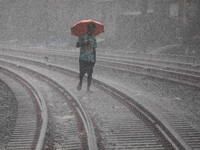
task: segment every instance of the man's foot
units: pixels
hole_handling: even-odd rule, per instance
[[[91,93],[91,92],[90,88],[87,88],[87,92]]]
[[[83,86],[79,83],[77,87],[77,90],[80,91],[82,87]]]

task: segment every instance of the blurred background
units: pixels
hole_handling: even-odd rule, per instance
[[[62,45],[62,44],[74,46],[77,40],[77,37],[71,35],[70,27],[82,19],[92,19],[103,23],[105,28],[105,32],[97,37],[99,47],[103,48],[120,49],[139,52],[152,52],[156,49],[158,49],[164,53],[171,53],[189,55],[200,55],[199,49],[200,47],[200,0],[0,0],[0,43],[12,44],[43,45],[46,47],[56,45]]]

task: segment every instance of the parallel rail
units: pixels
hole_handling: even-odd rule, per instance
[[[29,70],[25,68],[22,68],[27,70],[33,74],[38,74],[42,80],[47,82],[50,84],[61,93],[63,94],[61,95],[67,96],[67,100],[73,108],[78,119],[78,122],[83,122],[78,124],[81,124],[79,125],[80,133],[85,133],[87,134],[82,136],[86,136],[87,135],[89,137],[81,137],[82,143],[82,149],[86,149],[95,150],[97,149],[96,135],[95,137],[94,129],[92,121],[88,115],[88,113],[79,101],[78,101],[63,87],[58,83],[51,79],[46,76],[43,75],[32,70]],[[42,101],[40,97],[42,97],[41,93],[34,88],[33,87],[33,86],[24,79],[15,73],[3,67],[0,68],[3,70],[7,70],[5,71],[10,73],[8,74],[12,74],[12,76],[20,78],[20,80],[21,80],[27,84],[28,84],[29,88],[30,89],[34,92],[40,103],[39,102],[39,106],[41,109],[41,115],[43,119],[42,126],[40,130],[40,136],[36,139],[38,142],[35,149],[37,150],[41,150],[43,147],[44,141],[45,135],[46,137],[47,121],[47,114],[46,105],[44,105],[45,103],[43,98]],[[10,64],[12,63],[8,64],[11,66],[20,67],[21,69],[21,67],[15,64]],[[23,145],[23,141],[24,139],[20,140],[18,140],[18,142],[21,141],[22,146]],[[86,142],[86,143],[84,142],[85,140]],[[20,147],[23,148],[23,146]],[[15,148],[10,148],[13,149]]]
[[[155,119],[154,123],[155,121],[157,125],[158,123],[160,127],[158,128],[163,129],[164,129],[163,132],[170,137],[172,138],[170,139],[174,139],[170,141],[174,141],[179,144],[175,144],[179,146],[176,146],[180,148],[178,149],[189,149],[184,147],[187,147],[185,143],[184,145],[182,141],[181,140],[174,136],[173,135],[168,129],[168,132],[164,125],[154,118],[153,117],[150,118],[153,118],[154,121]],[[64,70],[68,72],[70,71],[70,72],[74,74],[74,73],[77,74],[76,72],[62,68],[58,66],[53,66],[55,65],[48,64],[48,66],[46,66],[46,64],[39,62],[36,63],[39,64],[58,71],[59,69],[59,71]],[[122,96],[123,94],[123,99],[129,99],[129,101],[134,101],[129,97],[128,97],[119,91],[117,89],[115,93],[121,93],[118,95]],[[144,111],[144,109],[143,107],[136,103],[137,107],[141,107],[143,110]],[[149,113],[147,114],[151,114],[152,117],[153,115],[147,110],[145,110],[147,112]],[[105,83],[104,86],[104,87],[108,88],[108,85],[105,86]],[[96,83],[99,83],[97,82],[99,81],[95,80]],[[158,131],[159,133],[159,129],[155,129]],[[112,88],[110,87],[109,87],[110,89]],[[129,107],[132,105],[128,104],[130,105]],[[141,112],[140,115],[142,115]],[[145,118],[147,119],[146,116]],[[153,122],[152,125],[154,124]],[[20,67],[22,67],[21,65]],[[133,109],[135,109],[134,107]]]
[[[127,72],[146,75],[150,76],[167,80],[173,81],[190,85],[199,87],[200,85],[199,80],[200,82],[200,73],[197,71],[189,71],[178,69],[170,69],[170,67],[158,68],[160,67],[150,67],[142,65],[124,64],[117,62],[110,62],[112,63],[107,62],[106,65],[95,64],[101,68],[120,71],[125,72]],[[4,59],[6,58],[14,60],[20,58],[21,61],[28,62],[31,60],[36,64],[45,65],[47,64],[43,63],[43,64],[39,61],[36,61],[36,60],[19,57],[17,58],[13,56],[9,55],[0,55],[0,57]],[[179,70],[179,72],[176,71]],[[165,69],[166,68],[168,69]]]
[[[169,71],[164,69],[160,69],[151,67],[137,66],[133,66],[129,71],[133,73],[136,73],[148,75],[159,78],[165,79],[195,86],[199,87],[199,79],[200,77],[197,75],[192,75],[193,73],[187,74],[189,73],[184,73],[173,71]],[[183,134],[183,136],[187,136],[187,134],[191,134],[191,136],[193,136],[192,132],[193,133],[196,135],[194,141],[191,141],[191,139],[186,138],[183,140],[180,136],[174,136],[171,132],[172,130],[165,127],[165,125],[161,123],[159,123],[159,120],[154,121],[159,124],[161,129],[162,128],[165,131],[168,136],[179,144],[177,144],[180,150],[181,149],[194,149],[199,147],[198,143],[200,135],[199,133],[196,133],[196,131],[187,126],[179,121],[176,123],[171,122],[176,130],[179,130],[180,127],[182,127],[181,131],[185,129],[191,129],[189,130],[185,130],[185,134]],[[32,59],[32,63],[35,64],[39,64],[40,66],[47,67],[54,69],[58,71],[63,70],[63,69],[67,72],[76,73],[77,75],[77,72],[72,71],[52,64],[48,64],[33,60]],[[127,69],[120,69],[116,67],[110,67],[110,69],[117,70],[125,71],[129,72],[128,71]],[[30,62],[30,60],[26,59],[20,59],[23,60],[25,62]],[[126,97],[125,99],[129,99],[129,101],[133,101],[132,100],[130,97]],[[122,93],[118,90],[117,89],[115,93]],[[10,60],[10,58],[15,59],[14,57],[10,56],[8,56]],[[95,80],[96,84],[97,83],[99,82]],[[184,142],[184,140],[187,141],[187,143]],[[102,66],[100,67],[104,67],[106,66]],[[17,57],[16,60],[18,59]],[[144,110],[147,111],[149,110]],[[175,125],[178,124],[177,126]]]
[[[39,113],[37,119],[37,126],[35,127],[31,126],[32,122],[29,123],[29,120],[27,123],[23,118],[23,117],[18,116],[17,123],[18,122],[17,126],[19,127],[19,130],[29,131],[28,134],[28,135],[21,136],[22,133],[19,131],[14,130],[14,134],[16,131],[16,133],[15,137],[12,137],[11,140],[13,142],[9,142],[10,147],[9,145],[8,149],[12,149],[23,148],[26,144],[24,146],[22,142],[21,146],[19,141],[23,142],[24,141],[23,137],[25,136],[29,137],[27,136],[33,131],[35,135],[33,141],[29,141],[33,143],[33,144],[29,145],[32,146],[26,149],[32,149],[41,150],[43,145],[44,140],[47,128],[47,121],[48,117],[47,112],[46,105],[42,95],[41,94],[36,88],[22,77],[18,75],[10,70],[1,66],[1,73],[5,74],[5,75],[9,76],[21,84],[27,89],[31,96],[34,102],[35,101],[37,107],[38,105],[37,112]],[[14,143],[19,143],[15,145]],[[19,122],[18,120],[22,119]],[[27,129],[30,128],[32,129]],[[21,137],[22,139],[19,138]],[[25,126],[24,124],[25,122]]]

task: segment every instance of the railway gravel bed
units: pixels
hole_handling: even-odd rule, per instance
[[[189,135],[192,133],[196,133],[196,131],[190,128],[194,128],[199,131],[199,100],[198,102],[199,96],[199,88],[182,84],[178,84],[174,82],[171,82],[150,77],[145,76],[141,76],[130,74],[126,73],[122,74],[117,74],[111,71],[106,73],[107,74],[102,75],[102,79],[109,79],[109,83],[113,83],[114,86],[119,87],[123,91],[137,99],[143,104],[153,111],[160,114],[160,116],[166,120],[173,126],[176,131],[181,133],[182,130],[187,131],[188,129],[188,134],[184,134],[182,135],[188,143],[194,143]],[[190,126],[184,126],[182,129],[182,122],[187,122]],[[196,144],[196,148],[194,145],[193,149],[198,149],[200,145]],[[83,99],[88,99],[86,98],[83,95]],[[165,114],[169,114],[166,117]],[[178,123],[181,126],[177,126]],[[196,140],[198,144],[198,138]],[[102,70],[97,70],[100,72]],[[197,137],[199,137],[198,133]],[[170,120],[172,121],[171,124]],[[177,120],[177,122],[174,121]]]
[[[136,94],[137,95],[144,95],[148,96],[149,101],[153,101],[153,103],[156,103],[164,108],[177,114],[186,120],[190,124],[199,130],[200,125],[199,124],[200,113],[199,110],[200,105],[199,102],[200,95],[199,88],[174,82],[167,81],[154,78],[142,75],[132,74],[124,72],[124,73],[108,69],[107,70],[104,66],[101,70],[101,67],[95,66],[94,71],[94,77],[100,78],[103,80],[107,79],[106,82],[115,83],[114,87],[115,86],[118,86],[123,87],[127,91],[131,91],[131,92]],[[49,60],[52,64],[53,63],[64,66],[74,68],[78,68],[78,66],[77,62],[72,62],[70,61],[67,63],[61,59],[57,58],[50,57]],[[39,58],[36,58],[43,60],[43,57]]]
[[[8,130],[12,131],[9,138],[8,142],[2,148],[2,149],[11,150],[16,149],[20,150],[25,149],[32,149],[36,147],[37,141],[35,141],[38,135],[40,128],[36,128],[41,126],[39,126],[40,113],[38,113],[37,104],[37,103],[34,98],[35,98],[31,93],[27,87],[19,82],[18,82],[11,77],[10,74],[8,74],[1,70],[0,78],[5,81],[8,86],[12,88],[12,90],[16,97],[17,102],[12,105],[16,105],[18,109],[13,116],[16,121],[15,125],[11,128]],[[26,142],[22,143],[22,140]]]
[[[103,75],[99,75],[97,76],[106,82],[108,82],[114,86],[119,88],[123,91],[131,94],[136,99],[144,97],[144,100],[141,100],[145,106],[149,103],[153,103],[152,104],[151,106],[155,105],[155,109],[159,105],[170,112],[171,112],[182,118],[185,121],[192,126],[197,130],[200,131],[200,100],[199,102],[200,96],[200,88],[193,86],[191,86],[170,81],[159,79],[142,75],[136,75],[138,74],[133,75],[128,73],[120,73],[121,77],[120,77],[114,72],[110,72],[110,73]],[[112,78],[108,77],[112,76]]]
[[[77,149],[87,149],[87,147],[83,147],[82,143],[87,145],[87,143],[83,143],[80,141],[84,141],[87,142],[87,140],[81,139],[84,135],[81,135],[80,130],[78,126],[78,121],[73,112],[72,110],[66,102],[66,98],[48,84],[47,83],[40,80],[32,74],[27,72],[25,73],[21,70],[20,72],[16,67],[16,70],[11,70],[13,71],[17,74],[18,74],[27,80],[35,85],[36,85],[37,90],[41,92],[48,106],[49,115],[50,117],[48,121],[49,122],[48,129],[46,135],[45,143],[43,147],[44,150],[55,149],[61,149],[59,148],[72,150]],[[23,144],[24,146],[20,148],[22,149],[26,149],[26,145],[19,141],[19,143]],[[8,143],[7,147],[11,147],[10,143]],[[32,135],[26,137],[28,140],[31,136]],[[30,115],[29,119],[33,119]],[[25,118],[26,121],[29,118],[26,117]],[[15,134],[11,135],[15,137]],[[80,120],[79,120],[80,123],[82,121]],[[25,140],[26,142],[27,144],[27,140]],[[25,130],[27,129],[22,129]]]
[[[109,82],[112,86],[117,88],[121,91],[132,97],[154,114],[161,120],[162,120],[164,124],[170,128],[172,128],[172,132],[176,135],[176,134],[182,138],[183,138],[185,142],[191,146],[191,149],[198,150],[200,147],[200,119],[199,121],[200,115],[200,110],[199,112],[200,104],[199,100],[200,96],[199,87],[190,86],[183,84],[177,84],[176,82],[172,82],[158,79],[146,76],[139,76],[135,74],[135,77],[130,77],[129,74],[125,73],[123,75],[124,78],[120,78],[116,77],[116,78],[111,75],[114,78],[108,80],[108,78],[105,79],[105,76],[101,77],[104,82]]]
[[[35,67],[37,66],[32,65],[17,63],[17,66],[24,65],[46,75],[55,80],[61,84],[67,89],[69,90],[72,95],[82,103],[86,103],[84,105],[85,108],[86,106],[98,127],[101,132],[102,140],[102,145],[107,149],[111,149],[115,148],[122,149],[131,149],[135,148],[140,149],[173,149],[172,146],[165,141],[162,141],[157,134],[153,132],[154,128],[152,129],[149,125],[144,123],[138,116],[131,112],[128,108],[124,106],[118,101],[116,101],[116,98],[106,94],[102,91],[95,87],[92,92],[93,93],[88,93],[84,90],[77,94],[76,88],[76,84],[77,79],[73,79],[68,77],[64,74],[60,74],[59,72],[53,72],[45,68]],[[20,71],[21,66],[18,70]]]
[[[36,78],[34,78],[34,83],[37,84],[39,89],[44,97],[48,107],[49,118],[48,123],[48,129],[46,134],[46,138],[44,146],[44,149],[48,150],[50,149],[54,150],[55,149],[67,149],[71,150],[76,149],[81,149],[81,144],[80,137],[81,139],[80,133],[81,135],[79,128],[78,129],[77,119],[75,116],[73,111],[66,102],[65,97],[64,97],[60,94],[53,88],[46,83],[41,81]],[[32,77],[28,77],[26,78],[30,78]]]
[[[1,80],[1,77],[0,80],[0,149],[4,148],[6,144],[7,144],[13,131],[13,129],[16,123],[16,117],[18,108],[17,103],[17,101],[15,95],[12,90],[5,82]]]

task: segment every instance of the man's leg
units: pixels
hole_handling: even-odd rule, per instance
[[[78,91],[80,91],[82,87],[82,81],[86,72],[86,65],[84,61],[79,60],[79,68],[80,72],[79,77],[79,82],[77,88]]]
[[[92,74],[90,74],[88,75],[87,84],[87,90],[89,93],[91,84],[92,78]]]
[[[87,90],[89,93],[91,84],[92,78],[92,76],[94,64],[93,62],[89,62],[87,72],[88,76],[87,81]]]

